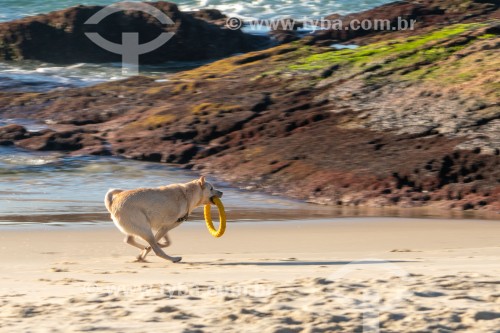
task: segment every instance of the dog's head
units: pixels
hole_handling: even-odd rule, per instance
[[[201,176],[198,180],[199,183],[202,190],[202,199],[201,203],[204,204],[210,204],[210,203],[214,204],[213,199],[214,197],[221,198],[223,194],[224,193],[220,191],[215,189],[213,185],[207,182],[206,181],[204,176]]]

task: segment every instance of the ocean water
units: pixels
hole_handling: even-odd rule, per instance
[[[79,63],[68,65],[61,65],[35,61],[25,61],[21,63],[17,62],[0,62],[0,91],[25,92],[45,92],[55,89],[79,87],[83,87],[105,82],[123,79],[121,63],[106,63],[102,64],[86,63]],[[140,71],[141,75],[156,76],[161,76],[197,67],[209,61],[191,62],[168,62],[158,65],[153,65],[141,66]]]
[[[295,0],[277,0],[267,1],[263,0],[249,1],[227,0],[185,0],[183,1],[170,1],[178,4],[181,10],[195,10],[203,8],[213,8],[218,9],[228,15],[236,15],[247,18],[253,18],[264,19],[282,16],[291,16],[296,18],[307,17],[311,17],[320,18],[333,13],[343,14],[365,10],[390,2],[387,0],[358,0],[354,1],[350,0],[311,0],[307,1]],[[120,1],[114,0],[88,0],[84,1],[72,0],[0,0],[0,21],[6,21],[40,13],[44,13],[80,4],[85,5],[106,5]]]
[[[107,157],[72,156],[53,152],[30,152],[14,148],[0,147],[0,225],[26,223],[64,223],[85,222],[90,223],[110,221],[109,215],[104,207],[103,198],[109,188],[132,189],[142,187],[156,187],[173,183],[184,183],[197,178],[198,174],[163,164],[143,162]],[[228,184],[209,179],[216,187],[224,192],[223,199],[230,221],[255,220],[276,220],[296,218],[307,216],[318,216],[318,207],[314,205],[302,203],[256,192],[241,190],[228,186]],[[198,209],[190,220],[202,220],[202,209]],[[322,207],[323,214],[319,216],[331,216],[332,208]],[[34,130],[40,129],[37,125],[24,122],[28,127]]]

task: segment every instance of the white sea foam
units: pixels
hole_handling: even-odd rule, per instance
[[[11,62],[0,62],[0,90],[27,91],[48,91],[57,88],[78,87],[82,87],[104,82],[124,79],[120,63],[93,64],[81,63],[65,66],[58,66],[50,64],[32,61],[26,61],[21,63]],[[207,62],[168,62],[163,64],[151,66],[141,66],[141,74],[146,75],[160,75],[196,67]]]
[[[390,0],[363,0],[359,1],[339,0],[334,1],[326,0],[312,0],[308,1],[294,0],[260,0],[250,1],[226,0],[171,0],[178,4],[181,10],[196,10],[204,8],[213,8],[218,9],[228,15],[237,15],[245,18],[262,19],[268,19],[276,16],[311,17],[323,17],[333,13],[345,14],[346,13],[366,10],[385,3],[390,2]],[[117,2],[117,0],[89,0],[85,1],[73,0],[47,0],[43,1],[25,0],[14,1],[10,0],[0,0],[0,4],[2,11],[0,14],[0,21],[6,21],[16,19],[23,17],[65,8],[79,4],[86,5],[105,5]]]

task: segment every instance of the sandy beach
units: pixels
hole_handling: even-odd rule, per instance
[[[0,330],[4,332],[70,332],[74,331],[147,332],[155,331],[186,332],[374,332],[380,323],[380,332],[500,332],[500,225],[499,221],[378,218],[345,218],[313,221],[233,223],[228,225],[227,233],[220,239],[211,238],[202,222],[188,222],[172,232],[173,245],[166,249],[168,254],[184,256],[180,264],[171,264],[151,255],[148,263],[134,263],[137,250],[122,243],[122,236],[111,224],[88,226],[47,226],[3,227],[0,235],[1,247]]]
[[[500,1],[483,0],[257,1],[220,0],[135,1],[107,0],[0,0],[0,333],[135,332],[202,333],[311,333],[315,332],[410,333],[500,333],[500,35]],[[213,238],[205,226],[202,206],[210,202],[222,209],[215,198],[223,198],[228,224],[223,238]],[[153,228],[162,247],[162,232],[186,218],[190,220],[168,233],[173,244],[160,252],[148,228]],[[131,238],[141,234],[155,249],[144,262],[135,259],[143,249]],[[110,213],[129,240],[111,222]]]

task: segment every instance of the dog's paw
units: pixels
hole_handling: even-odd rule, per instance
[[[180,262],[182,259],[182,257],[172,257],[172,262],[175,263]]]
[[[139,263],[148,263],[148,261],[143,258],[139,257],[137,257],[136,260],[135,260],[132,262]]]

